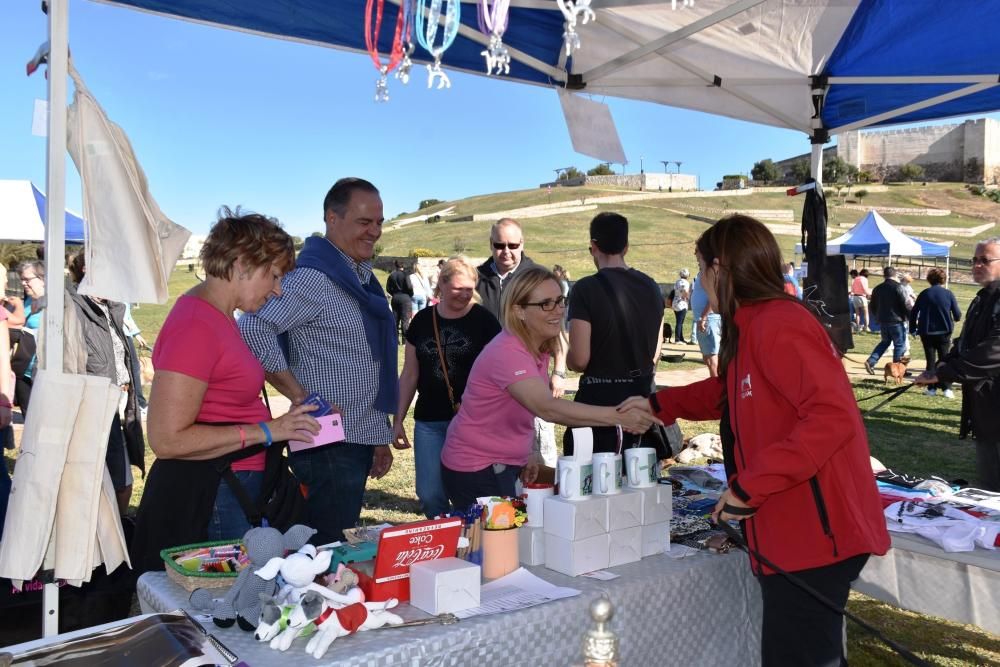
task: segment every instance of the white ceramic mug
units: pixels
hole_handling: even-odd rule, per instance
[[[656,459],[656,450],[652,448],[631,448],[625,450],[624,455],[628,486],[632,488],[646,488],[655,486],[657,482]]]
[[[622,492],[622,457],[612,452],[602,452],[593,454],[594,484],[594,495],[612,495]]]
[[[522,497],[524,498],[528,517],[527,525],[531,527],[543,527],[543,507],[545,498],[554,495],[554,486],[551,484],[525,484],[523,490]]]
[[[559,493],[562,498],[569,500],[581,500],[591,495],[593,488],[593,465],[589,461],[585,463],[569,457],[559,457],[558,464]]]

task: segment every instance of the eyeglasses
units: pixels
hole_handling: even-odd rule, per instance
[[[24,283],[28,283],[32,280],[33,280],[39,277],[35,275],[31,275],[33,276],[21,276],[20,278],[20,282]]]
[[[540,302],[520,304],[523,306],[536,306],[547,312],[553,311],[557,306],[560,307],[565,308],[567,304],[567,297],[561,296],[553,300],[549,299]]]
[[[986,265],[987,266],[993,262],[1000,261],[1000,258],[991,258],[984,256],[974,256],[970,259],[973,265],[978,264]]]
[[[522,244],[521,242],[516,243],[512,243],[492,242],[492,247],[496,250],[505,250],[503,249],[515,250],[519,249]]]

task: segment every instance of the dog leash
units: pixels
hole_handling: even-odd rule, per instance
[[[831,601],[825,596],[794,575],[785,571],[768,560],[755,550],[750,548],[741,534],[726,521],[721,521],[715,525],[725,532],[727,536],[738,547],[754,557],[761,563],[784,577],[796,586],[807,593],[830,610],[849,618],[901,656],[907,662],[918,667],[930,667],[929,663],[921,659],[906,647],[888,638],[878,629]],[[723,511],[729,513],[738,513],[743,508],[735,508],[725,504]]]
[[[862,415],[866,415],[876,411],[885,405],[898,398],[904,393],[916,385],[916,383],[910,383],[897,388],[894,388],[876,393],[858,400],[858,404],[871,398],[883,395],[889,395],[887,398],[868,409],[862,412]]]

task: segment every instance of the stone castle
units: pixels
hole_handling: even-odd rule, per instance
[[[989,118],[981,118],[961,123],[910,128],[847,132],[837,136],[837,146],[824,149],[824,157],[837,156],[862,171],[868,172],[873,180],[893,178],[900,167],[911,162],[923,166],[927,180],[984,183],[991,186],[1000,183],[1000,122]],[[796,161],[810,159],[807,154],[778,162],[779,168],[788,171]]]

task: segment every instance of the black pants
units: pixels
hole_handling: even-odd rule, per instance
[[[412,301],[409,295],[402,293],[398,293],[393,295],[390,302],[392,311],[394,315],[399,336],[401,342],[405,342],[405,338],[412,312]]]
[[[442,480],[449,499],[453,507],[458,511],[464,511],[476,502],[476,498],[484,496],[498,496],[513,497],[515,493],[515,482],[521,472],[521,467],[508,465],[500,472],[495,471],[493,466],[489,466],[480,470],[471,472],[453,471],[442,464]]]
[[[996,492],[1000,492],[1000,443],[993,441],[985,441],[977,440],[975,444],[976,448],[976,466],[980,489]]]
[[[844,653],[844,617],[828,608],[780,574],[757,576],[763,600],[762,655],[762,667],[837,667],[848,664]],[[851,584],[859,575],[868,559],[869,554],[862,554],[831,565],[792,573],[841,608],[846,605]]]
[[[937,361],[947,355],[951,344],[951,334],[939,334],[937,335],[921,335],[920,339],[924,350],[928,371],[932,371],[936,368]],[[950,383],[939,383],[933,386],[937,389],[945,390],[950,388]]]

